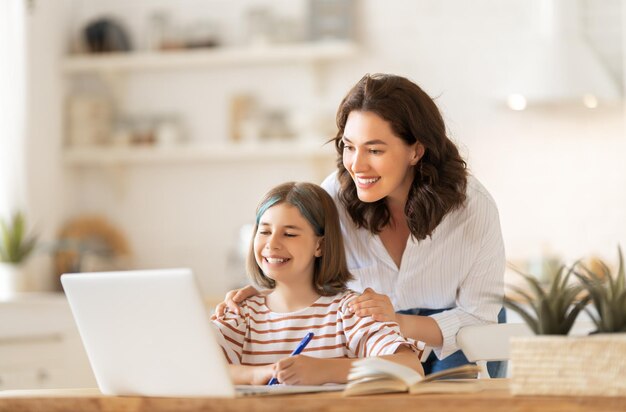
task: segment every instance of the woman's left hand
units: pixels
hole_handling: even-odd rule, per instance
[[[362,294],[362,295],[354,299],[350,302],[348,304],[349,309],[359,317],[371,316],[375,321],[382,322],[398,322],[396,314],[390,299],[387,295],[377,293],[370,288],[366,288]]]

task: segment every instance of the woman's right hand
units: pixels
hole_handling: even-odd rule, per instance
[[[390,298],[386,295],[377,293],[371,288],[366,288],[360,296],[348,303],[349,310],[361,317],[370,316],[377,322],[398,322],[398,318]]]
[[[215,316],[219,318],[224,316],[226,311],[230,311],[239,315],[240,315],[240,310],[239,303],[248,298],[252,296],[259,295],[260,293],[257,289],[252,286],[248,285],[246,287],[229,291],[225,296],[224,301],[218,304],[215,308]]]

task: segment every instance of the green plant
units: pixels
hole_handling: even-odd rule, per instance
[[[36,236],[26,236],[25,221],[23,214],[17,211],[8,222],[0,218],[0,262],[16,264],[22,263],[33,251],[36,243]]]
[[[511,285],[510,288],[520,296],[521,300],[505,296],[503,304],[508,308],[519,314],[536,335],[567,335],[579,313],[588,303],[590,299],[588,295],[580,296],[584,289],[580,284],[569,286],[568,282],[574,270],[561,265],[550,278],[550,282],[545,289],[539,281],[533,276],[517,271],[525,280],[529,288],[527,289]],[[524,304],[529,306],[528,310],[524,308]]]
[[[607,333],[626,332],[626,283],[622,252],[621,247],[618,247],[619,264],[616,276],[613,276],[607,265],[601,262],[599,266],[602,273],[597,273],[580,264],[578,266],[583,273],[577,272],[575,273],[591,297],[592,303],[596,310],[596,314],[587,309],[587,312],[596,326],[596,333]]]

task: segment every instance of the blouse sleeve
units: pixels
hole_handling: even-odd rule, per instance
[[[339,181],[337,175],[337,171],[334,171],[326,177],[320,185],[336,202],[337,200],[338,194],[340,187]]]
[[[351,293],[345,297],[341,303],[337,314],[343,324],[343,328],[346,339],[346,345],[351,353],[356,357],[361,358],[372,356],[377,356],[394,354],[400,346],[405,346],[417,353],[420,358],[424,348],[424,343],[407,338],[401,335],[399,325],[394,322],[378,322],[373,320],[371,316],[363,317],[359,317],[352,313],[348,310],[347,303],[358,296],[356,293]]]
[[[471,219],[472,228],[480,236],[480,247],[477,255],[469,270],[464,276],[458,288],[455,308],[430,316],[436,321],[440,328],[443,336],[443,346],[433,349],[438,358],[442,359],[458,350],[456,335],[460,328],[470,325],[493,323],[497,321],[497,316],[502,307],[502,300],[504,289],[505,253],[497,208],[490,197],[482,197],[483,202],[473,207]]]
[[[241,364],[245,337],[247,328],[246,318],[244,313],[245,309],[242,305],[242,312],[241,316],[227,311],[223,318],[217,318],[214,314],[211,318],[213,325],[215,326],[217,338],[227,360],[231,364]]]

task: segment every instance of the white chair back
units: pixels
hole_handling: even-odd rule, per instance
[[[491,361],[502,361],[510,359],[510,338],[515,337],[532,336],[534,332],[524,323],[506,323],[504,324],[494,324],[462,327],[459,331],[456,337],[458,345],[470,362],[474,362],[481,367],[482,371],[479,377],[484,378],[490,378],[486,366],[486,362]],[[574,324],[569,335],[580,336],[585,336],[595,329],[595,325],[586,316],[580,316]]]
[[[509,343],[510,338],[516,336],[530,336],[534,334],[527,325],[523,323],[514,323],[508,324],[495,324],[472,326],[467,326],[460,329],[456,337],[457,343],[469,361],[474,362],[481,367],[481,372],[478,378],[490,378],[486,365],[487,361],[499,361],[508,360],[510,356]]]

